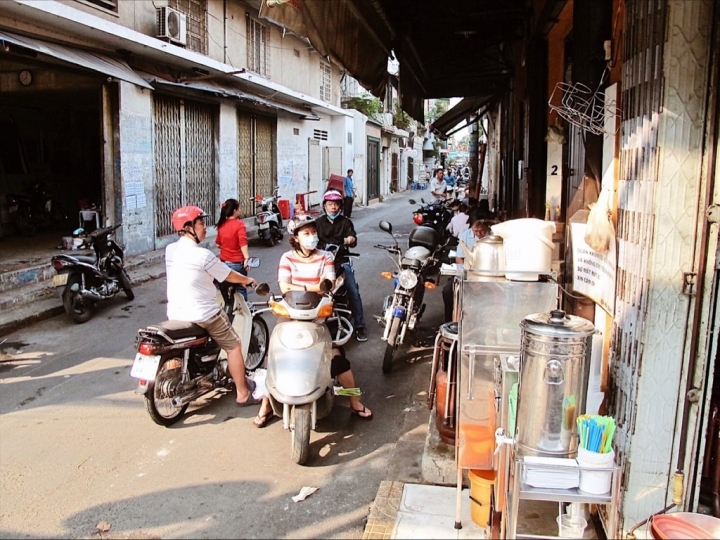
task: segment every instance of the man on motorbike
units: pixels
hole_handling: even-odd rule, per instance
[[[213,280],[220,282],[226,281],[246,286],[257,284],[256,280],[232,270],[209,250],[199,246],[200,242],[205,239],[207,232],[205,219],[209,217],[202,209],[196,206],[184,206],[174,212],[172,218],[173,226],[180,236],[179,240],[167,246],[165,255],[167,282],[167,317],[171,320],[191,322],[205,329],[209,334],[227,354],[229,371],[236,385],[236,402],[240,407],[258,403],[252,396],[245,377],[245,366],[239,337],[230,322],[228,317],[220,307],[216,299],[216,290]]]
[[[326,214],[316,220],[315,225],[320,242],[319,245],[322,250],[329,244],[341,246],[335,258],[335,268],[337,276],[343,275],[344,285],[348,293],[350,301],[350,309],[353,315],[356,332],[356,338],[360,343],[368,340],[363,308],[358,285],[347,255],[348,249],[357,246],[357,236],[352,221],[340,213],[343,196],[337,190],[328,190],[323,197],[323,207]]]
[[[442,168],[438,168],[435,173],[435,177],[433,179],[430,183],[430,190],[432,195],[439,199],[445,199],[447,196],[448,185],[444,182],[444,172]]]
[[[289,291],[305,291],[321,293],[320,283],[325,279],[331,280],[334,288],[335,268],[330,254],[317,248],[319,241],[315,218],[307,215],[299,215],[288,222],[289,242],[292,249],[282,255],[279,265],[278,274],[279,287],[283,294]],[[345,388],[355,388],[354,376],[343,348],[332,349],[331,374]],[[273,412],[268,398],[264,398],[257,416],[253,422],[254,427],[263,428],[272,416]],[[370,420],[374,414],[355,396],[349,397],[351,412],[360,418]]]

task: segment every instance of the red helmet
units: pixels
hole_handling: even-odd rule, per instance
[[[186,225],[190,224],[192,225],[196,219],[210,217],[202,209],[196,206],[188,205],[190,206],[184,206],[178,209],[173,213],[172,220],[173,225],[176,231],[182,231]]]
[[[323,203],[326,201],[340,201],[344,200],[342,195],[339,191],[335,190],[328,190],[324,195],[323,199]]]

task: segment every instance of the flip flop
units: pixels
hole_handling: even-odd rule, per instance
[[[364,420],[370,420],[374,417],[372,412],[371,411],[369,415],[366,416],[362,416],[364,415],[362,414],[366,412],[366,408],[365,406],[360,410],[358,410],[354,409],[351,405],[350,409],[351,413]]]
[[[241,403],[236,401],[236,405],[239,407],[244,407],[258,404],[262,402],[262,399],[255,399],[252,395],[256,387],[255,381],[246,378],[246,384],[249,392],[248,397],[245,401]]]
[[[274,413],[272,409],[271,409],[263,415],[258,414],[253,420],[253,427],[260,428],[264,428],[272,417],[273,417]]]

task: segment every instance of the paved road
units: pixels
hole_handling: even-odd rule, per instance
[[[171,428],[160,428],[149,419],[129,373],[133,357],[136,328],[165,319],[165,280],[158,280],[138,287],[132,304],[120,298],[100,308],[91,322],[75,326],[64,314],[7,336],[0,354],[0,537],[89,537],[103,520],[112,526],[103,538],[157,538],[180,537],[207,538],[359,538],[379,484],[387,476],[397,441],[414,427],[407,410],[416,392],[411,383],[418,361],[427,362],[429,349],[401,350],[393,374],[383,376],[381,328],[369,321],[370,340],[363,344],[352,341],[348,351],[359,384],[376,416],[370,423],[351,416],[344,400],[338,399],[330,416],[320,422],[312,437],[312,457],[304,468],[291,463],[289,435],[278,421],[259,431],[251,426],[257,407],[237,408],[231,395],[215,393],[191,409],[185,419]],[[368,319],[378,311],[392,283],[379,278],[380,271],[393,269],[386,253],[371,246],[391,239],[376,227],[380,219],[391,219],[402,244],[413,227],[408,193],[386,202],[356,211],[354,217],[363,255],[356,266]],[[272,247],[252,247],[251,254],[261,256],[262,266],[253,273],[273,283],[279,258],[287,244]],[[441,323],[440,290],[430,292],[425,322],[428,327]],[[295,503],[290,499],[305,485],[320,489],[304,502]]]

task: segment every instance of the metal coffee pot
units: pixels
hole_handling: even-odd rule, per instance
[[[463,241],[458,242],[465,256],[464,266],[474,274],[486,278],[504,278],[505,260],[502,237],[491,234],[475,242],[471,251]]]

